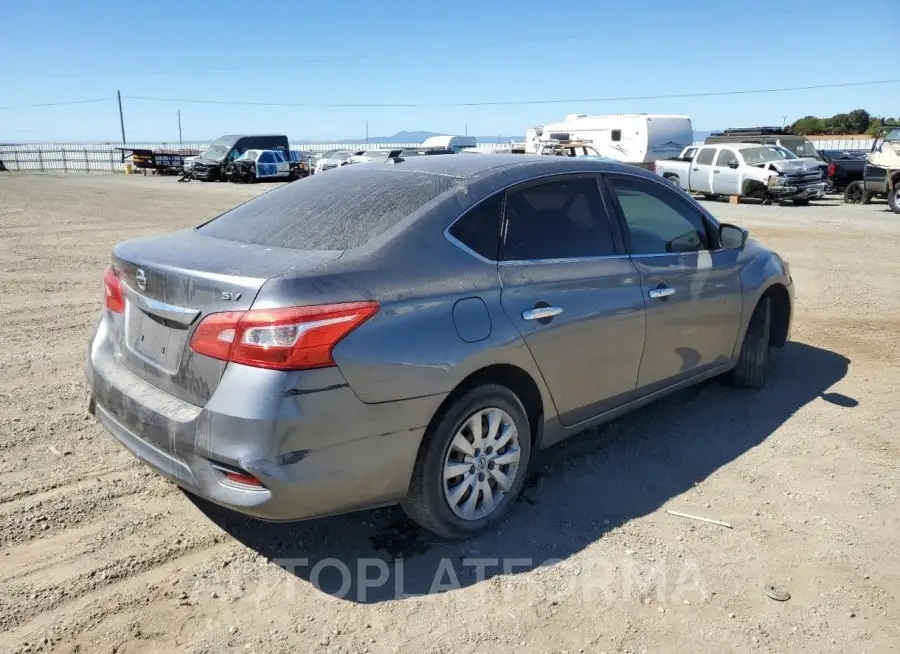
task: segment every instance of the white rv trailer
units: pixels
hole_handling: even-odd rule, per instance
[[[470,148],[477,147],[476,137],[441,135],[429,137],[421,144],[420,148],[441,148],[450,149],[456,152],[464,148]]]
[[[623,114],[591,116],[584,114],[570,114],[562,120],[529,129],[526,135],[526,150],[530,153],[538,153],[542,144],[551,141],[576,141],[592,145],[600,155],[629,164],[647,167],[654,161],[676,156],[686,147],[693,143],[693,132],[691,120],[688,116],[652,114]]]

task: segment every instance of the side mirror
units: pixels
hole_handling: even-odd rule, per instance
[[[728,163],[728,167],[732,169],[737,169],[739,166],[739,162],[735,161],[732,161]]]
[[[749,232],[745,229],[729,224],[721,224],[719,232],[719,238],[722,248],[727,249],[737,249],[739,250],[744,248],[749,237]]]

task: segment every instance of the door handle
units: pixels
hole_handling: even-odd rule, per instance
[[[699,171],[699,168],[698,167],[694,167],[693,170],[694,171]]]
[[[538,320],[551,318],[562,313],[564,309],[557,307],[539,307],[533,309],[522,311],[522,318],[525,320]]]
[[[714,174],[719,174],[721,171],[717,169],[716,169],[714,170],[713,171]]]
[[[675,294],[676,290],[671,287],[665,287],[661,288],[656,288],[649,290],[648,294],[651,299],[659,299],[667,297]]]

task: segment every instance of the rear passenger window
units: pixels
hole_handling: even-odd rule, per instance
[[[505,236],[502,248],[502,261],[590,257],[616,254],[609,219],[595,178],[589,177],[544,183],[508,193],[505,212],[506,220]]]
[[[498,255],[500,236],[502,212],[503,193],[500,192],[476,205],[455,222],[449,230],[450,234],[464,245],[483,257],[492,260],[496,260]]]
[[[697,158],[696,163],[702,165],[711,165],[713,162],[715,154],[715,149],[711,148],[703,148],[700,152]]]

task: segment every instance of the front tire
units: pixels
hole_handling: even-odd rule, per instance
[[[770,347],[771,313],[771,299],[765,295],[756,306],[742,344],[737,365],[731,372],[730,380],[735,386],[750,388],[761,388],[765,382],[768,365],[768,358]]]
[[[469,537],[490,527],[504,516],[521,491],[529,464],[531,451],[531,430],[525,409],[517,396],[504,386],[496,384],[486,384],[472,388],[445,407],[435,417],[422,442],[407,497],[401,504],[408,516],[424,528],[446,538],[456,539]]]
[[[888,205],[893,213],[900,214],[900,185],[898,185],[893,188],[889,190],[887,199],[888,201]]]

